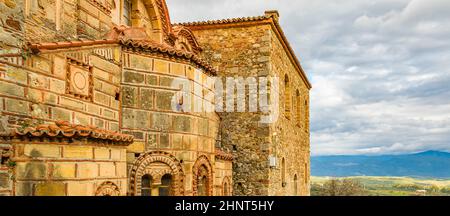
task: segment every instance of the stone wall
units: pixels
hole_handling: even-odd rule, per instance
[[[14,172],[14,190],[13,195],[20,196],[87,196],[102,195],[103,186],[108,185],[111,189],[116,187],[115,195],[126,195],[127,185],[128,180],[126,173],[126,147],[113,147],[106,145],[90,143],[83,140],[74,140],[70,143],[66,142],[54,143],[54,141],[35,142],[19,142],[14,144],[14,154],[12,159],[15,163]]]
[[[87,49],[80,48],[76,49],[68,49],[50,53],[42,53],[38,55],[32,55],[25,58],[21,56],[0,58],[0,110],[1,116],[7,116],[11,127],[25,128],[36,124],[64,120],[75,124],[94,125],[104,129],[119,131],[119,99],[117,95],[120,89],[120,69],[119,65],[120,56],[117,52],[121,48],[112,46]]]
[[[233,186],[234,195],[268,195],[269,191],[269,168],[268,160],[270,136],[270,125],[258,123],[261,117],[261,113],[251,113],[247,112],[241,113],[224,113],[219,114],[222,120],[220,130],[223,147],[233,151],[234,160],[233,163]],[[217,67],[219,72],[218,76],[225,77],[256,77],[269,75],[270,71],[270,47],[271,43],[270,32],[270,26],[259,25],[239,28],[227,28],[193,29],[196,36],[203,50],[203,57]],[[248,99],[248,90],[245,95]]]
[[[12,148],[10,144],[8,144],[0,142],[0,196],[8,196],[12,194],[12,188],[13,190],[12,181],[12,173],[10,159],[9,161],[11,154],[11,150]]]
[[[203,107],[213,106],[212,83],[207,83],[207,76],[204,71],[186,63],[157,57],[140,53],[131,53],[125,52],[124,57],[122,91],[122,132],[133,135],[136,142],[128,148],[128,160],[130,168],[137,157],[144,152],[153,151],[164,151],[173,155],[182,162],[185,173],[185,195],[192,195],[193,167],[199,157],[203,155],[207,156],[210,163],[214,166],[215,145],[219,122],[218,116],[213,112],[208,113],[202,111]],[[179,110],[172,110],[172,102],[179,103],[172,100],[180,89],[178,85],[171,85],[176,79],[189,84],[191,89],[188,96],[182,98],[183,102]]]
[[[274,18],[266,18],[262,22],[244,23],[218,24],[190,26],[204,51],[203,56],[219,69],[219,76],[244,77],[254,77],[271,76],[279,78],[279,119],[273,124],[260,124],[261,113],[219,113],[222,120],[220,129],[223,146],[232,150],[234,155],[233,168],[234,195],[309,195],[309,88],[295,67],[295,62],[290,60],[287,48],[282,46],[283,39],[276,27]],[[287,91],[284,84],[285,75],[289,76],[291,90]],[[272,156],[276,161],[275,167],[269,167],[269,160]],[[290,103],[290,116],[285,113],[285,103]],[[284,170],[282,165],[283,157],[285,162]],[[250,94],[246,91],[247,102]],[[299,92],[298,101],[296,93],[297,88]]]
[[[23,9],[24,5],[24,0],[1,0],[0,3],[0,54],[13,53],[18,53],[18,48],[22,47],[24,40],[24,35],[23,31],[24,25]]]
[[[269,195],[309,195],[310,140],[309,129],[309,89],[291,60],[281,42],[274,31],[271,31],[271,49],[270,54],[271,70],[271,74],[280,77],[280,91],[279,96],[280,100],[279,113],[280,113],[279,120],[272,127],[273,133],[276,133],[278,142],[273,146],[272,153],[278,160],[278,169],[271,169],[270,179]],[[285,176],[283,181],[283,173],[282,161],[284,157],[285,163]],[[289,89],[285,85],[285,78],[287,75],[289,82]],[[290,98],[287,100],[288,94]],[[285,106],[289,106],[288,110]]]

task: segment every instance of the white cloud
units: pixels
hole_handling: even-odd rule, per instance
[[[450,0],[363,0],[359,1],[347,0],[334,1],[324,0],[297,0],[293,1],[277,0],[227,0],[219,1],[197,0],[167,0],[173,21],[178,22],[260,15],[267,9],[278,9],[281,15],[281,24],[301,61],[314,87],[311,93],[312,154],[317,155],[340,154],[379,154],[415,152],[425,150],[450,150],[450,39]]]

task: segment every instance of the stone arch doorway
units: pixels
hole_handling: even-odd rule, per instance
[[[193,172],[193,195],[196,196],[212,196],[213,194],[213,170],[210,161],[207,156],[203,155],[197,159],[197,160],[194,165],[192,170]]]
[[[158,151],[153,151],[142,154],[139,158],[137,158],[132,167],[130,173],[130,195],[135,196],[180,196],[184,195],[184,173],[180,162],[172,155],[166,152]]]

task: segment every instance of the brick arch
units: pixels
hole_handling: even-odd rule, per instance
[[[115,183],[108,181],[103,183],[97,188],[95,195],[96,196],[120,196],[120,189]]]
[[[207,172],[206,175],[208,179],[207,184],[207,192],[209,196],[213,196],[213,169],[209,159],[206,155],[200,155],[202,156],[198,157],[192,169],[193,173],[193,195],[196,196],[198,195],[198,187],[200,174],[202,174],[201,171],[204,170]]]
[[[153,26],[147,26],[153,35],[154,34],[159,35],[159,38],[152,38],[161,43],[164,42],[169,42],[173,40],[172,27],[168,10],[165,0],[132,0],[133,12],[133,17],[137,17],[132,20],[134,27],[143,27],[141,21],[140,15],[144,12],[138,10],[137,6],[140,1],[144,4],[146,12],[149,16],[148,19],[153,20],[151,24]]]
[[[143,154],[135,160],[131,169],[130,174],[130,195],[135,196],[141,196],[141,181],[143,176],[148,174],[153,176],[153,178],[157,177],[161,177],[166,174],[172,175],[173,179],[173,184],[172,188],[175,196],[180,196],[184,195],[184,173],[181,164],[176,157],[166,152],[160,151],[151,151]],[[168,168],[155,170],[151,169],[151,165],[155,163],[162,163],[168,166],[166,167]]]

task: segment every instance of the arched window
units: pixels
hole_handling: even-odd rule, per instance
[[[229,195],[228,192],[229,194],[228,188],[228,184],[226,181],[223,186],[223,196],[228,196]]]
[[[296,115],[296,120],[298,125],[300,126],[301,124],[301,106],[302,106],[301,102],[300,93],[298,89],[296,92],[296,111],[295,109]]]
[[[152,178],[150,175],[145,175],[142,177],[141,186],[141,195],[144,196],[151,196],[151,192]]]
[[[283,158],[281,164],[281,175],[282,183],[282,187],[285,187],[286,185],[286,165],[285,158]]]
[[[159,196],[169,196],[171,195],[171,191],[172,177],[170,174],[165,174],[161,179],[161,186],[159,188]]]
[[[132,5],[132,1],[130,0],[123,0],[123,24],[128,25],[126,26],[131,26],[132,24],[131,19]]]
[[[202,176],[201,178],[200,176],[199,182],[197,186],[198,196],[205,196],[209,195],[207,193],[207,188],[208,180],[206,176]]]
[[[298,178],[296,174],[295,173],[294,180],[294,190],[293,188],[294,192],[294,195],[297,196],[298,194]]]
[[[284,83],[285,87],[285,93],[284,91],[285,97],[285,114],[286,118],[291,119],[291,105],[292,107],[291,100],[291,88],[289,79],[288,75],[285,75]]]

